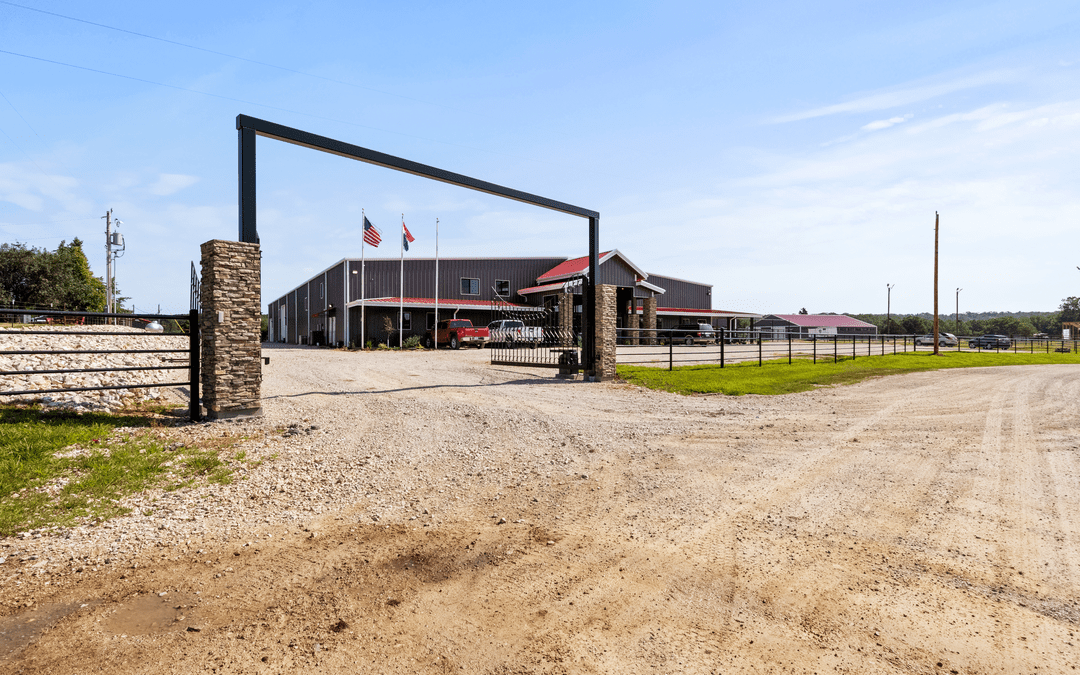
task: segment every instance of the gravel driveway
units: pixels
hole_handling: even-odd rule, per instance
[[[555,381],[552,371],[489,366],[484,351],[355,353],[299,348],[266,348],[264,419],[172,429],[169,433],[223,438],[266,462],[232,485],[158,496],[156,515],[124,517],[106,527],[5,541],[0,656],[25,672],[297,672],[549,673],[874,672],[1070,672],[1080,660],[1080,454],[1076,366],[1034,366],[918,373],[780,397],[685,397],[614,384]]]

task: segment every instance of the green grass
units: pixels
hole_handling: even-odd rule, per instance
[[[0,407],[0,536],[9,536],[21,531],[58,525],[67,526],[85,522],[98,522],[128,512],[117,503],[124,497],[151,487],[177,488],[194,484],[198,480],[220,483],[231,482],[232,468],[219,458],[219,448],[202,449],[167,443],[148,429],[131,435],[114,435],[119,427],[150,427],[158,424],[154,418],[141,415],[114,415],[99,413],[46,412],[36,408]],[[83,449],[79,453],[61,452],[76,447]]]
[[[727,365],[722,369],[717,365],[683,366],[674,369],[621,365],[616,369],[620,378],[634,384],[650,388],[684,394],[719,393],[729,395],[759,394],[774,395],[805,391],[824,386],[851,384],[872,377],[938,369],[1043,364],[1080,364],[1080,354],[1048,354],[943,352],[939,357],[929,353],[914,353],[844,359],[836,363],[827,363],[798,360],[789,365],[786,360],[768,361],[760,368],[756,361]]]

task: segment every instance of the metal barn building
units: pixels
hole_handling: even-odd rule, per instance
[[[508,312],[558,326],[558,299],[569,282],[574,295],[575,326],[580,328],[581,286],[573,286],[573,281],[588,274],[588,256],[571,259],[555,257],[475,258],[439,258],[437,290],[434,258],[405,258],[403,290],[401,259],[343,259],[267,305],[270,341],[293,344],[360,345],[362,339],[377,344],[397,339],[400,304],[405,305],[400,324],[405,336],[421,335],[434,325],[437,294],[439,319],[464,318],[483,326]],[[712,286],[644,272],[616,249],[600,254],[599,283],[617,286],[618,328],[631,326],[631,314],[642,315],[645,298],[656,298],[657,328],[670,328],[684,322],[699,321],[719,327],[733,327],[737,318],[759,318],[759,314],[712,309]]]
[[[875,325],[845,315],[823,314],[768,314],[756,322],[755,326],[763,331],[773,330],[774,339],[786,339],[790,336],[794,338],[808,338],[812,336],[857,335],[877,335],[877,329]]]

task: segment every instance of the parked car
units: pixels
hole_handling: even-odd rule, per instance
[[[433,348],[437,339],[439,345],[446,344],[452,349],[458,349],[463,345],[470,345],[482,348],[488,340],[488,327],[474,327],[468,319],[453,319],[440,321],[435,329],[429,330],[424,339],[424,347]]]
[[[1046,340],[1050,339],[1049,333],[1035,333],[1031,339],[1036,340]]]
[[[661,340],[661,344],[667,344],[669,337],[675,343],[682,343],[688,346],[699,344],[719,343],[719,334],[711,324],[697,322],[699,323],[683,323],[668,331],[664,331]]]
[[[939,332],[938,337],[938,342],[939,346],[954,347],[960,343],[954,334],[949,333]],[[932,346],[934,343],[934,337],[931,333],[927,335],[917,336],[914,341],[916,346]]]
[[[1009,349],[1012,344],[1009,336],[988,334],[977,337],[969,341],[969,348],[978,349]]]
[[[543,340],[543,328],[525,326],[521,320],[497,320],[488,324],[489,340],[489,345],[500,345],[512,348],[519,344],[527,344],[530,348],[534,348]]]

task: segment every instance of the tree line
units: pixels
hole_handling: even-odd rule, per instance
[[[86,311],[104,311],[106,302],[106,285],[103,279],[92,274],[81,240],[76,237],[70,244],[63,240],[55,251],[30,247],[23,243],[0,244],[0,304],[7,307]]]
[[[1035,312],[994,312],[961,314],[959,322],[954,315],[939,315],[939,331],[968,336],[986,334],[999,334],[1017,337],[1028,337],[1043,332],[1053,337],[1060,337],[1063,322],[1080,322],[1080,297],[1071,296],[1064,299],[1056,312],[1039,313]],[[848,314],[852,317],[876,325],[880,333],[918,335],[931,333],[933,329],[933,315],[929,313],[904,315],[893,315],[887,319],[885,314]]]

